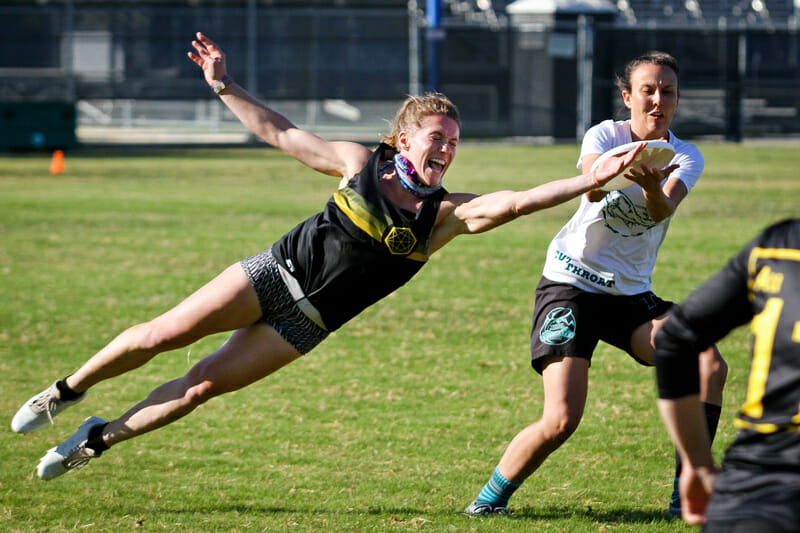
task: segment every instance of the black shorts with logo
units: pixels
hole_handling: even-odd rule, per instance
[[[641,325],[666,313],[673,304],[658,297],[651,291],[630,296],[588,292],[568,284],[554,282],[543,277],[537,285],[531,337],[531,355],[533,368],[541,374],[542,368],[542,358],[549,355],[582,358],[590,360],[599,340],[620,348],[642,364],[646,364],[632,353],[630,342],[633,331]]]

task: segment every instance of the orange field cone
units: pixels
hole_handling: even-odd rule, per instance
[[[65,170],[64,165],[64,152],[61,150],[56,150],[53,154],[51,163],[50,168],[50,173],[54,175],[62,174]]]

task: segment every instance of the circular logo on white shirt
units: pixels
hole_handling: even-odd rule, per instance
[[[645,205],[637,204],[627,195],[620,191],[615,191],[607,194],[604,200],[604,206],[601,211],[604,219],[605,226],[613,232],[625,237],[637,237],[658,224],[650,216]]]

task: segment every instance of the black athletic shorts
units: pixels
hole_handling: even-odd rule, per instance
[[[712,522],[708,522],[701,528],[701,533],[796,533],[800,532],[800,527],[796,523],[789,529],[779,524],[772,521],[750,520],[736,520],[738,521]]]
[[[641,325],[666,313],[673,304],[658,297],[650,291],[631,296],[591,293],[567,284],[554,282],[543,277],[537,287],[531,336],[531,356],[533,369],[542,373],[542,358],[548,355],[585,358],[590,361],[599,339],[625,351],[641,364],[647,364],[632,353],[630,342],[633,331]]]
[[[706,526],[702,531],[710,533],[741,533],[751,531],[761,533],[800,532],[800,435],[793,431],[781,431],[773,433],[761,434],[753,430],[741,430],[726,452],[721,469],[717,476],[712,496],[706,512]],[[743,529],[746,524],[752,529]]]
[[[800,513],[798,513],[800,504],[800,493],[796,486],[793,490],[785,489],[779,489],[771,494],[762,494],[754,495],[748,501],[745,494],[738,500],[741,506],[736,509],[735,517],[729,515],[725,518],[707,518],[701,533],[800,533]],[[709,505],[714,505],[714,495]]]
[[[775,533],[800,532],[800,477],[794,474],[795,479],[792,484],[783,480],[779,483],[774,483],[774,480],[762,480],[758,472],[742,471],[736,475],[749,477],[748,482],[755,487],[752,491],[738,493],[718,492],[718,483],[715,484],[715,491],[707,509],[706,524],[702,531],[706,533]],[[783,477],[790,477],[785,472]]]

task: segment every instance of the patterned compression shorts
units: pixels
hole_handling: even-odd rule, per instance
[[[323,329],[305,315],[298,306],[280,275],[278,265],[270,249],[241,261],[242,266],[257,294],[263,315],[260,320],[273,328],[288,342],[302,354],[306,354],[326,338],[330,332]]]

